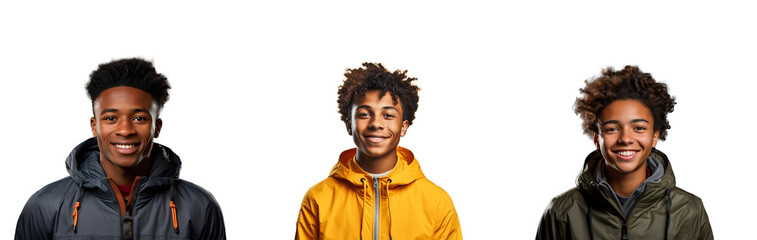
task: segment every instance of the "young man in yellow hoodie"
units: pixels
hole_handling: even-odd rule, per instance
[[[363,63],[363,67],[346,70],[344,83],[339,89],[338,106],[349,135],[353,137],[356,147],[342,152],[329,177],[309,189],[303,199],[297,223],[296,239],[362,239],[366,240],[401,239],[462,239],[458,218],[451,199],[444,190],[425,178],[416,159],[410,150],[397,146],[414,119],[418,104],[418,87],[411,83],[417,79],[407,77],[406,71],[389,71],[378,63]]]

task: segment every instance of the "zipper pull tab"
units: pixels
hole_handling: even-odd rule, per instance
[[[628,240],[627,231],[627,226],[625,221],[623,221],[623,223],[621,231],[621,240]]]

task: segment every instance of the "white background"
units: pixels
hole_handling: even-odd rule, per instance
[[[156,2],[47,1],[0,4],[0,150],[2,184],[0,238],[12,239],[17,218],[28,197],[46,184],[67,176],[63,161],[73,147],[90,136],[91,107],[84,88],[90,72],[111,59],[139,56],[152,60],[173,86],[162,116],[164,127],[158,142],[167,145],[183,158],[182,177],[211,191],[221,205],[230,239],[292,239],[301,199],[309,187],[326,177],[341,151],[354,146],[337,114],[336,93],[345,69],[359,67],[363,61],[381,62],[390,69],[407,69],[422,89],[417,118],[400,144],[413,150],[428,178],[449,192],[455,204],[466,239],[533,239],[543,210],[551,198],[573,187],[585,156],[594,148],[571,107],[586,79],[598,75],[603,67],[633,64],[667,84],[678,103],[669,118],[672,127],[667,141],[657,146],[671,158],[679,186],[703,198],[717,239],[742,239],[753,235],[755,166],[755,73],[757,50],[755,6],[735,2],[701,3],[697,2],[659,3],[652,1],[531,1],[527,3],[364,1],[315,1],[263,3],[216,2]]]

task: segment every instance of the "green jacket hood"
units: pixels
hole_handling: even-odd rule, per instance
[[[547,239],[551,240],[564,239],[625,239],[669,239],[694,239],[709,240],[714,239],[706,211],[700,198],[677,187],[674,174],[668,157],[659,150],[654,149],[650,156],[659,161],[664,169],[664,176],[657,181],[646,182],[645,190],[632,206],[630,212],[624,217],[612,191],[606,191],[598,182],[596,176],[596,169],[603,160],[600,152],[594,151],[586,157],[581,174],[577,177],[577,186],[572,189],[553,198],[544,212],[537,232],[536,239]]]
[[[588,202],[591,206],[595,206],[604,209],[614,209],[618,214],[622,215],[620,206],[615,203],[614,196],[601,191],[600,186],[596,179],[596,169],[604,159],[598,149],[588,155],[585,160],[583,169],[577,180],[577,184],[579,191],[587,197]],[[661,161],[664,168],[664,175],[659,182],[647,182],[645,192],[642,197],[637,200],[631,214],[637,213],[641,210],[649,208],[657,201],[666,195],[666,191],[670,191],[674,188],[676,183],[674,174],[668,157],[662,152],[654,148],[649,156]]]

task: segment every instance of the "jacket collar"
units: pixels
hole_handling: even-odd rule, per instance
[[[106,179],[107,177],[99,162],[99,157],[100,153],[97,144],[97,140],[93,137],[84,141],[74,148],[66,159],[66,167],[70,176],[77,184],[81,184],[86,188],[98,188],[104,191],[108,191],[109,187]],[[171,149],[157,143],[153,143],[153,147],[151,153],[151,165],[149,175],[141,178],[143,187],[151,187],[167,185],[171,179],[178,179],[181,166],[181,159]]]
[[[389,174],[382,178],[388,178],[392,180],[391,187],[401,185],[406,185],[425,177],[421,170],[417,160],[414,157],[413,153],[409,150],[398,146],[396,152],[397,150],[398,161],[394,168]],[[358,165],[355,159],[356,151],[358,151],[354,148],[343,151],[340,155],[338,162],[332,169],[330,175],[332,177],[344,179],[357,186],[362,186],[361,180],[362,178],[369,179],[372,177]]]
[[[579,176],[577,181],[578,188],[587,198],[588,203],[595,207],[612,210],[619,216],[623,216],[620,206],[616,203],[614,193],[610,193],[603,191],[597,179],[596,172],[598,167],[603,158],[599,151],[595,150],[586,157],[582,172]],[[666,189],[671,189],[675,187],[675,177],[670,162],[664,153],[656,149],[651,152],[650,156],[659,160],[664,168],[664,174],[658,183],[653,181],[646,183],[645,191],[640,198],[638,198],[629,215],[635,218],[653,206],[658,201],[662,201],[665,196]]]

